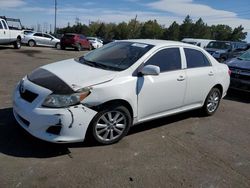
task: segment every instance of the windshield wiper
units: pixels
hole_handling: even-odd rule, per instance
[[[244,60],[242,58],[238,57],[236,58],[239,60]]]
[[[103,64],[92,61],[87,60],[84,58],[79,58],[79,61],[82,63],[86,64],[90,66],[104,69],[109,70],[117,70],[115,71],[121,70],[115,67],[108,66]]]

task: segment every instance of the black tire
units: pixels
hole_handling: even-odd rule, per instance
[[[55,48],[58,50],[62,49],[61,48],[61,44],[60,43],[56,43]]]
[[[36,44],[34,40],[30,40],[28,43],[28,44],[30,47],[34,47]]]
[[[207,97],[202,108],[202,111],[203,115],[208,116],[210,116],[214,114],[218,108],[221,100],[221,91],[217,88],[212,88],[208,95],[207,96]]]
[[[77,44],[75,48],[76,51],[81,51],[82,49],[82,48],[81,44]]]
[[[93,47],[90,43],[89,47],[89,51],[90,51],[94,48]]]
[[[21,47],[21,39],[19,38],[18,37],[14,44],[14,48],[16,49],[20,49]]]
[[[126,107],[118,105],[112,105],[108,107],[107,107],[102,110],[95,116],[91,122],[88,133],[92,135],[86,135],[89,136],[93,139],[98,143],[103,145],[107,145],[115,143],[121,140],[128,132],[132,123],[132,119],[129,111]],[[111,116],[113,116],[112,124],[114,125],[109,124],[108,123],[106,127],[97,127],[101,125],[105,126],[105,121],[102,120],[103,116],[109,118],[107,114],[111,113]],[[111,139],[111,133],[112,131],[113,139]],[[107,138],[105,141],[105,134],[107,134]],[[117,117],[116,118],[116,114],[121,114]],[[116,132],[121,130],[121,133]],[[101,124],[103,122],[104,124]],[[121,120],[118,119],[123,119]],[[103,131],[102,133],[100,132]]]
[[[225,57],[221,57],[219,60],[220,63],[224,63],[226,60],[226,58]]]

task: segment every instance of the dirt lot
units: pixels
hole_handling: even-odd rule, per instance
[[[220,187],[231,188],[250,187],[250,96],[245,93],[232,92],[223,100],[219,109],[213,117],[200,117],[196,111],[177,115],[142,124],[132,128],[128,135],[120,142],[114,145],[106,146],[96,146],[92,143],[69,144],[57,145],[44,142],[34,138],[21,129],[15,121],[12,114],[11,96],[14,86],[23,76],[39,66],[60,60],[79,56],[85,52],[63,51],[46,48],[34,48],[24,47],[20,50],[16,50],[6,47],[0,47],[0,177],[0,187],[188,187],[211,188]]]

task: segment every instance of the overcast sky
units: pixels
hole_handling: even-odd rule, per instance
[[[138,20],[142,21],[146,21],[150,19],[156,19],[159,23],[164,25],[167,27],[174,21],[181,23],[188,14],[195,21],[200,17],[207,23],[210,25],[215,24],[226,24],[235,27],[242,25],[245,29],[245,31],[249,33],[247,39],[250,43],[250,0],[219,0],[215,1],[209,0],[94,0],[90,1],[84,0],[57,0],[58,4],[58,26],[61,27],[66,26],[68,21],[72,26],[75,22],[77,16],[83,24],[87,24],[91,21],[116,22],[128,21],[138,15]],[[17,18],[21,19],[23,25],[30,27],[39,24],[43,27],[45,26],[49,29],[50,23],[53,29],[54,26],[54,0],[0,0],[0,15]]]

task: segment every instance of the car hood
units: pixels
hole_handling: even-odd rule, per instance
[[[211,48],[205,48],[205,50],[211,53],[212,52],[223,53],[227,52],[226,48],[225,50],[221,49]]]
[[[243,69],[250,69],[250,61],[242,60],[241,60],[237,58],[234,58],[232,59],[226,63],[229,67],[231,67]]]
[[[46,70],[50,72],[56,76],[64,82],[71,88],[75,91],[76,91],[82,88],[95,85],[106,82],[110,81],[116,76],[118,72],[114,71],[106,70],[93,67],[83,64],[80,63],[74,59],[68,59],[70,60],[66,60],[54,63],[41,67],[41,68]]]

